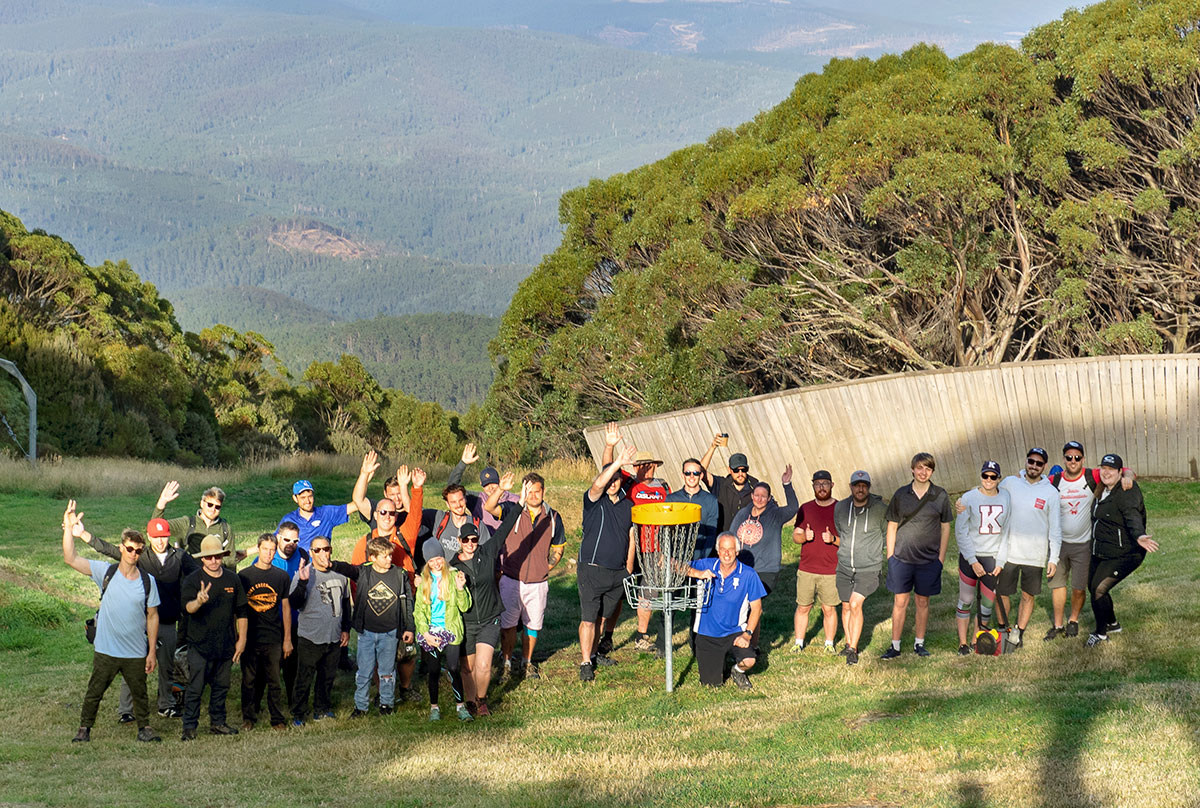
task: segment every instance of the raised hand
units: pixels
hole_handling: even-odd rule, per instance
[[[302,558],[297,573],[298,579],[302,581],[308,581],[310,576],[310,571],[311,569],[306,560]]]
[[[166,483],[163,488],[158,499],[157,504],[158,509],[164,509],[166,505],[178,497],[180,485],[177,481],[172,480]]]
[[[718,432],[714,434],[711,446],[715,447],[726,446],[728,443],[728,438],[723,432]]]
[[[791,464],[787,464],[781,478],[782,483],[786,485],[790,484],[792,478],[793,472]]]
[[[474,463],[478,460],[478,455],[476,449],[476,445],[473,443],[467,443],[464,447],[461,457],[462,462],[468,466]]]
[[[412,472],[411,476],[414,487],[422,489],[427,478],[426,472],[420,468],[415,468]]]
[[[360,474],[365,475],[369,480],[373,475],[379,469],[380,465],[377,452],[373,450],[369,450],[364,456],[360,470]]]
[[[615,422],[607,422],[605,428],[605,443],[609,446],[614,446],[621,441],[621,437],[619,429]]]
[[[397,481],[402,488],[408,485],[411,479],[409,467],[405,464],[398,467],[396,471],[396,475]]]
[[[499,485],[503,490],[507,491],[511,489],[515,481],[515,474],[510,471],[506,471],[501,477]]]
[[[632,444],[627,444],[621,452],[618,458],[622,466],[627,465],[633,461],[637,453],[637,447]]]
[[[64,531],[69,531],[75,522],[75,513],[76,501],[72,499],[69,502],[64,512],[62,524]]]
[[[210,582],[202,582],[195,598],[198,603],[202,605],[208,602],[210,598],[209,592],[212,585]]]

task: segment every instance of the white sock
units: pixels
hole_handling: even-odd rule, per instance
[[[830,647],[830,648],[834,647],[834,641],[830,640],[826,640],[825,643],[824,643],[826,647]]]
[[[794,639],[794,643],[793,644],[797,646],[803,646],[804,642],[802,638],[797,638],[799,639]]]
[[[901,640],[893,640],[891,644],[894,650],[899,651],[901,646]]]
[[[923,646],[924,644],[924,638],[922,637],[916,637],[914,643],[915,646]]]

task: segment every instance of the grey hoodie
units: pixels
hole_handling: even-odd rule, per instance
[[[852,496],[837,501],[834,511],[834,521],[840,540],[838,555],[838,571],[846,573],[879,571],[883,565],[887,506],[881,496],[869,493],[867,504],[861,508],[854,505]]]

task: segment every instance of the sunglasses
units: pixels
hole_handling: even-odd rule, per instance
[[[1027,458],[1027,464],[1032,465],[1037,467],[1041,467],[1045,466],[1046,461],[1029,457],[1031,458]]]
[[[981,475],[982,479],[989,480],[998,480],[999,476],[995,474],[989,473]]]
[[[739,466],[730,470],[734,473],[747,473],[749,469],[748,470],[748,466]]]
[[[467,543],[478,544],[479,542],[479,536],[465,536],[460,538],[460,544],[469,544]]]
[[[383,509],[375,511],[377,516],[394,516],[398,513],[394,510],[381,510]]]
[[[144,547],[136,547],[128,545],[122,545],[123,549],[135,555],[140,555],[143,553]]]
[[[684,471],[682,476],[689,477],[698,477],[702,476],[702,472],[698,471]]]
[[[202,505],[209,508],[216,510],[222,509],[222,503],[218,503],[205,501],[202,501]]]
[[[327,553],[331,552],[331,547],[327,546],[321,547],[313,547],[312,550],[313,553]]]
[[[1064,460],[1075,462],[1082,461],[1084,455],[1064,455]]]

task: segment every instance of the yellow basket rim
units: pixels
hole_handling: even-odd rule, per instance
[[[675,502],[659,502],[637,505],[632,508],[632,515],[634,523],[641,525],[654,525],[659,526],[692,524],[700,521],[702,510],[700,505],[695,503]]]

